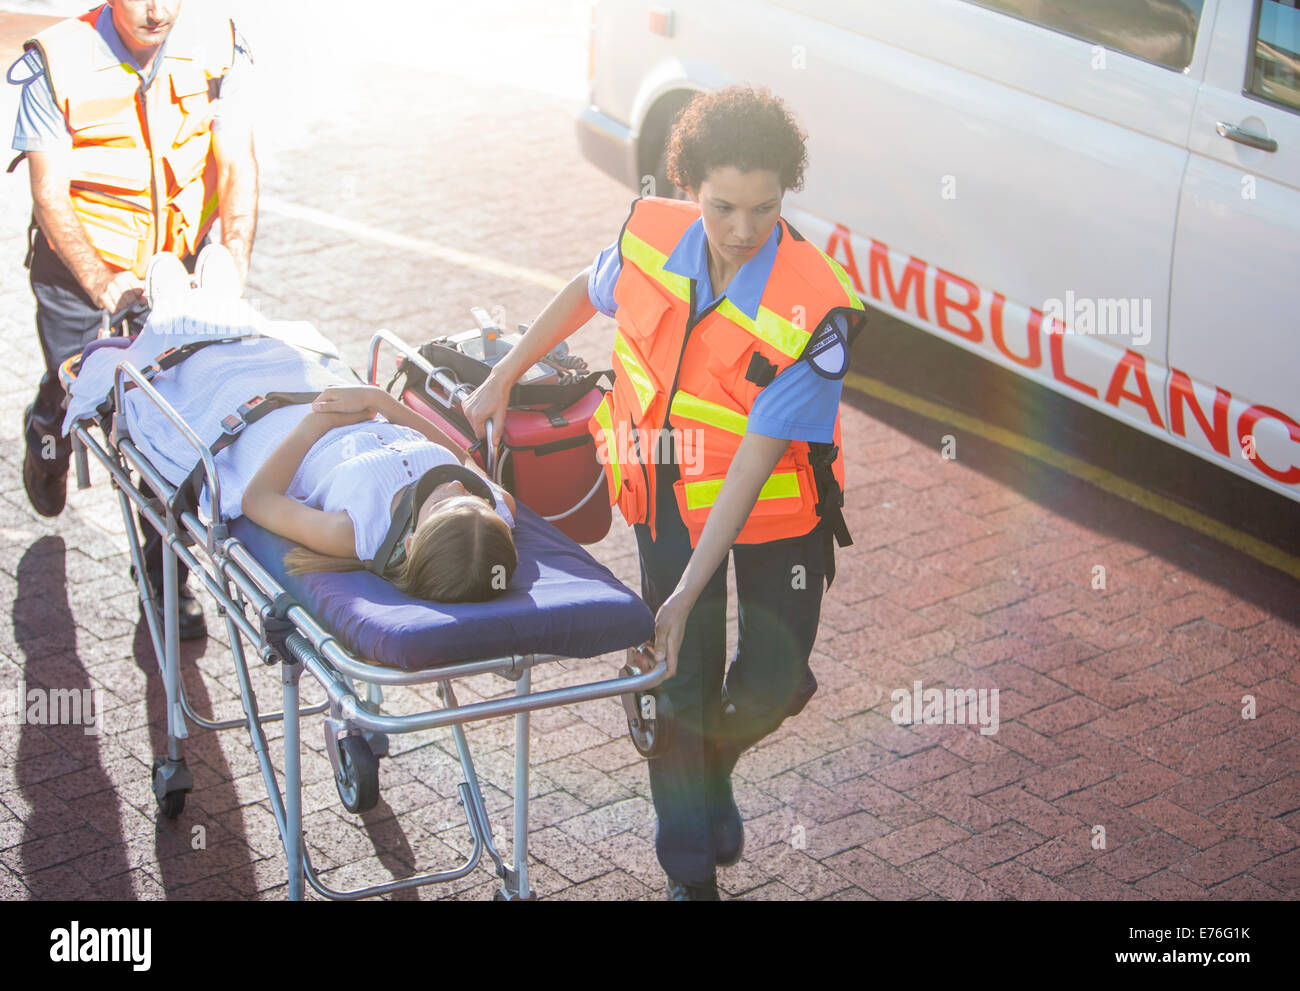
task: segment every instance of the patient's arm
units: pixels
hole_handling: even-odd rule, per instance
[[[430,421],[404,405],[385,390],[377,386],[330,386],[313,403],[313,410],[338,415],[380,413],[390,422],[414,429],[430,440],[450,450],[461,462],[483,477],[488,478],[469,456],[467,451]],[[516,502],[511,494],[503,490],[504,499],[512,517],[516,515]]]
[[[313,411],[343,414],[348,413],[359,413],[367,410],[381,414],[390,422],[416,430],[431,441],[451,451],[462,464],[468,459],[468,452],[429,420],[407,407],[386,391],[378,386],[332,386],[323,391],[313,403]]]
[[[308,507],[284,494],[309,450],[330,429],[370,419],[369,411],[347,414],[312,412],[301,421],[280,444],[249,483],[242,498],[242,511],[249,519],[268,530],[319,553],[339,557],[355,557],[355,535],[350,517],[344,511],[328,512]]]

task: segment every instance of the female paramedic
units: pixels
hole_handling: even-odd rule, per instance
[[[674,717],[666,751],[648,763],[652,795],[658,818],[656,845],[670,900],[718,900],[715,867],[735,864],[743,848],[743,826],[732,796],[731,775],[739,755],[804,706],[817,688],[808,661],[817,631],[823,581],[833,577],[833,541],[849,542],[843,519],[838,404],[850,346],[864,311],[844,271],[780,217],[783,194],[802,186],[806,157],[804,136],[784,104],[765,90],[735,87],[696,97],[677,118],[669,138],[668,174],[690,200],[637,199],[618,239],[551,301],[524,337],[467,402],[466,412],[479,435],[489,419],[500,437],[509,388],[522,371],[600,311],[618,322],[612,357],[617,380],[590,424],[611,488],[611,498],[636,530],[644,599],[657,613],[653,651],[670,673],[657,692]],[[739,612],[738,650],[724,678],[727,552],[734,556]]]

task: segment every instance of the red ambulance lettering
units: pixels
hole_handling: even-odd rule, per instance
[[[1042,362],[1041,343],[1041,322],[1044,315],[1041,310],[1030,308],[1027,329],[1027,340],[1028,354],[1022,357],[1011,350],[1004,339],[1003,315],[1005,297],[994,291],[990,311],[990,334],[995,345],[1003,355],[1015,363],[1027,368],[1036,369],[1040,367]]]
[[[1105,402],[1117,407],[1119,399],[1127,399],[1144,407],[1152,424],[1163,430],[1164,426],[1147,378],[1145,357],[1127,348],[1114,371],[1105,396]],[[1138,391],[1134,393],[1124,387],[1131,371],[1135,379]]]
[[[824,252],[840,264],[850,278],[854,287],[860,295],[865,289],[858,271],[852,246],[852,236],[850,231],[841,224],[837,224],[831,234]],[[843,258],[839,257],[837,253],[842,246],[843,252]]]
[[[1082,392],[1094,398],[1098,397],[1097,390],[1081,381],[1072,378],[1067,375],[1064,365],[1063,344],[1065,336],[1063,327],[1059,325],[1053,316],[1047,332],[1049,341],[1049,347],[1053,377],[1058,381]]]
[[[1291,439],[1300,445],[1300,424],[1285,414],[1272,408],[1260,405],[1250,407],[1244,411],[1239,419],[1237,428],[1238,438],[1244,450],[1247,448],[1247,438],[1253,438],[1253,431],[1256,423],[1267,416],[1286,424]],[[1287,484],[1295,484],[1300,482],[1300,467],[1294,465],[1284,472],[1267,464],[1259,454],[1257,444],[1251,444],[1255,448],[1254,457],[1250,459],[1258,469],[1274,480]]]
[[[974,343],[983,341],[983,327],[977,316],[983,292],[977,284],[909,255],[898,282],[887,245],[871,237],[868,278],[870,297]],[[1064,353],[1065,327],[1035,307],[1028,308],[1026,354],[1017,354],[1007,343],[1004,322],[1006,296],[992,290],[989,317],[989,335],[998,352],[1017,365],[1034,371],[1042,367],[1042,335],[1047,334],[1052,379],[1097,400],[1098,389],[1066,373]],[[1217,386],[1210,416],[1205,413],[1188,374],[1170,368],[1169,397],[1170,433],[1186,439],[1186,413],[1188,409],[1215,452],[1230,459],[1228,427],[1232,394]],[[1114,369],[1105,393],[1105,402],[1118,409],[1123,398],[1143,408],[1153,426],[1165,429],[1148,377],[1145,357],[1127,349]],[[1253,439],[1254,426],[1265,417],[1284,423],[1293,442],[1300,446],[1300,423],[1276,409],[1260,405],[1247,408],[1238,419],[1237,436],[1251,463],[1270,478],[1288,485],[1300,484],[1300,464],[1282,469],[1269,464],[1260,457]],[[860,296],[865,288],[854,255],[851,230],[836,223],[824,251],[842,265]],[[925,287],[929,274],[934,273],[934,323],[929,320],[925,300]],[[954,295],[954,290],[964,291],[964,299]],[[1129,389],[1130,375],[1136,392]]]
[[[983,329],[975,314],[979,306],[981,296],[979,286],[943,269],[936,267],[935,298],[936,321],[943,329],[978,344],[983,339]],[[951,284],[957,286],[966,292],[966,303],[959,302],[948,295],[948,288]],[[965,327],[956,326],[948,320],[949,311],[955,311],[965,316]]]
[[[869,263],[870,292],[873,298],[883,301],[880,289],[880,282],[883,275],[891,303],[898,309],[906,310],[908,291],[913,292],[915,300],[915,311],[921,320],[928,320],[923,294],[925,285],[927,264],[910,255],[900,285],[895,286],[887,245],[871,238]]]
[[[1232,394],[1217,387],[1212,411],[1213,426],[1206,416],[1196,396],[1191,379],[1186,373],[1176,369],[1171,369],[1169,402],[1170,428],[1174,434],[1185,438],[1184,404],[1188,406],[1206,438],[1216,452],[1225,457],[1230,457],[1228,426],[1228,415]]]

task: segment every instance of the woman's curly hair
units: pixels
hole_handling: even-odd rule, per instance
[[[698,94],[677,114],[670,132],[667,153],[667,178],[682,189],[698,189],[711,170],[731,166],[743,172],[761,169],[777,173],[783,189],[801,190],[807,165],[806,136],[782,101],[764,88],[732,86],[715,92]]]

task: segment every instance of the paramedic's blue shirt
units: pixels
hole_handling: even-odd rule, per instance
[[[760,391],[748,418],[747,431],[780,439],[831,443],[843,382],[818,375],[805,361],[789,366]],[[697,219],[687,230],[663,267],[668,271],[696,281],[696,315],[716,301],[708,271],[706,238],[701,220]],[[779,223],[756,254],[741,266],[723,295],[753,320],[757,316],[759,305],[777,254]],[[614,287],[622,269],[617,242],[599,253],[589,275],[588,294],[594,308],[609,317],[615,316]]]

